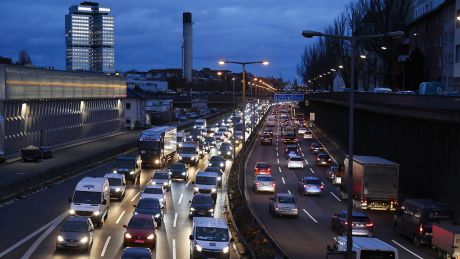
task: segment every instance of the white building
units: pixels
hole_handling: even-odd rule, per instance
[[[126,74],[127,80],[127,85],[129,89],[133,89],[137,87],[147,92],[164,92],[168,91],[168,82],[158,80],[152,77],[150,74],[142,72],[129,72]]]

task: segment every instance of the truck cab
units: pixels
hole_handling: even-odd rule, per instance
[[[233,241],[233,238],[231,238],[228,226],[225,220],[221,218],[203,217],[193,217],[192,233],[189,237],[190,241],[190,258],[230,258],[230,246]]]

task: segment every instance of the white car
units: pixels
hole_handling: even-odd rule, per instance
[[[146,185],[140,197],[140,199],[147,198],[153,198],[158,199],[162,208],[165,208],[166,204],[166,193],[164,189],[161,185]]]
[[[307,129],[304,133],[304,135],[303,133],[304,139],[312,139],[313,137],[312,133],[311,131]]]
[[[288,168],[291,169],[303,169],[304,167],[304,161],[302,157],[298,156],[290,156],[288,160]]]
[[[308,130],[304,127],[300,127],[298,130],[298,134],[305,134],[307,131]]]
[[[223,142],[225,140],[225,136],[224,133],[220,132],[218,132],[214,134],[214,138],[216,141],[216,142],[218,141]]]

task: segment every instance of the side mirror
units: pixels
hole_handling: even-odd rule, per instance
[[[72,198],[70,197],[68,197],[68,202],[71,203],[72,202]]]
[[[193,235],[189,235],[189,239],[192,240],[194,239]]]
[[[104,199],[101,204],[104,205],[108,204],[107,203],[106,199],[105,201]]]
[[[123,228],[127,228],[127,225],[123,225]]]

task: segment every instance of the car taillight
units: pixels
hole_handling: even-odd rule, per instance
[[[422,223],[419,227],[419,233],[422,234],[423,234],[423,229],[424,231]]]
[[[257,181],[256,185],[259,186],[262,184],[258,182]]]
[[[366,223],[366,227],[371,228],[369,227],[373,227],[373,223]]]
[[[317,158],[317,161],[321,160],[319,159],[321,158]]]
[[[322,185],[320,186],[321,190],[324,189],[324,185]]]
[[[305,184],[302,186],[305,188],[307,188],[307,185]]]

